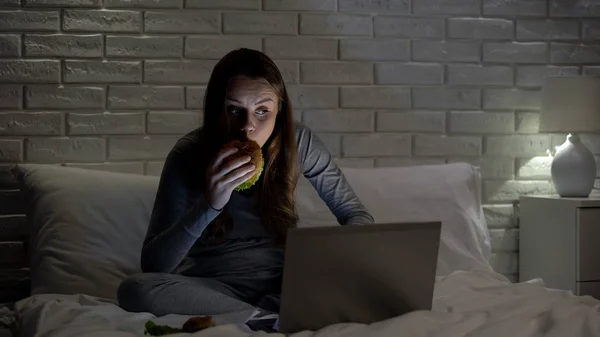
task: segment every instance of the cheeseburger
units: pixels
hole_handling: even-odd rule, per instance
[[[237,191],[243,191],[253,186],[259,179],[264,167],[264,162],[261,148],[258,143],[252,140],[232,140],[224,146],[224,149],[237,148],[239,156],[243,156],[246,155],[250,156],[250,163],[254,164],[255,168],[254,175],[250,179],[234,188]]]

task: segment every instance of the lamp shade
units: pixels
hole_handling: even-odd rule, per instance
[[[600,131],[600,77],[596,76],[567,76],[563,77],[551,77],[546,79],[542,91],[542,102],[539,126],[539,132],[545,132],[578,133],[585,132],[595,132]]]

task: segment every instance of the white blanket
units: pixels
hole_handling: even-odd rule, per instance
[[[308,331],[295,334],[291,337],[336,337],[340,336],[359,337],[371,336],[375,337],[418,336],[439,337],[475,336],[496,337],[521,337],[548,336],[553,337],[600,336],[600,301],[587,296],[578,297],[569,292],[547,289],[540,280],[511,284],[502,275],[485,272],[455,272],[447,277],[437,279],[432,311],[419,311],[370,325],[358,324],[336,324],[314,332]],[[113,303],[83,295],[78,296],[36,295],[18,302],[16,306],[23,337],[94,337],[98,336],[123,337],[143,336],[145,322],[150,319],[159,324],[181,325],[189,316],[172,315],[156,318],[150,314],[125,312]],[[251,337],[266,336],[265,332],[252,332],[242,324],[254,313],[251,311],[217,317],[218,326],[186,336],[203,337]],[[282,334],[270,334],[275,337]]]

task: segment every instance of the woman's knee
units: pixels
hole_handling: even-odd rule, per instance
[[[136,274],[128,277],[121,281],[117,291],[117,298],[120,306],[127,311],[136,312],[148,311],[149,297],[152,293],[151,289],[156,278],[156,276],[151,274]]]

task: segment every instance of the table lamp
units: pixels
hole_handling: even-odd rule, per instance
[[[542,102],[539,126],[539,133],[568,133],[565,142],[556,148],[556,152],[551,164],[551,176],[557,193],[562,197],[589,197],[594,185],[597,169],[594,157],[590,150],[582,143],[578,133],[600,132],[600,77],[592,76],[568,76],[564,77],[553,77],[547,78],[542,89]]]

